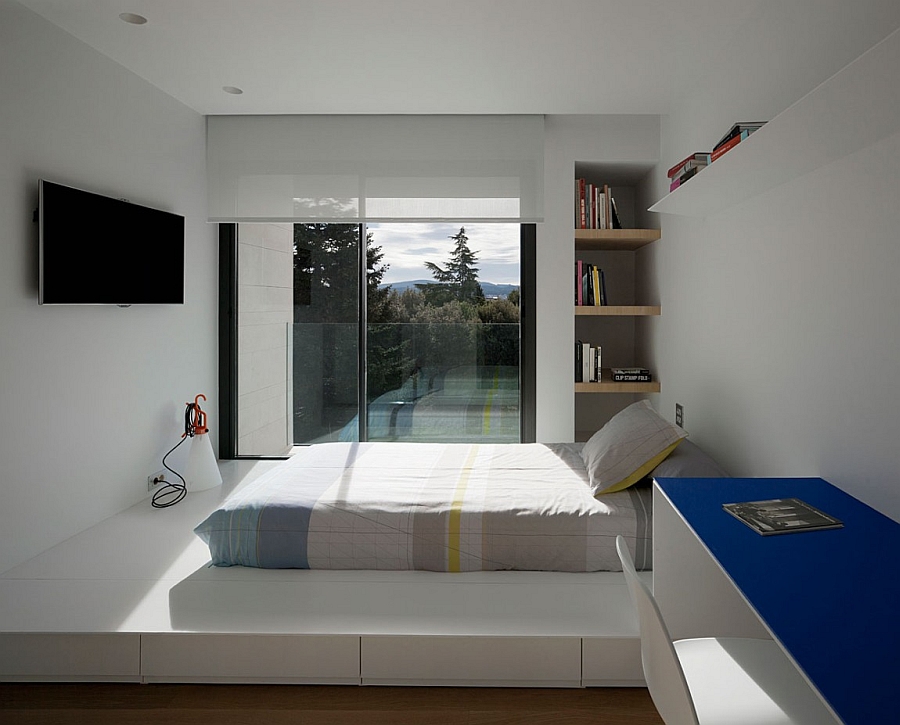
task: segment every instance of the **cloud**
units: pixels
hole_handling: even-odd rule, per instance
[[[451,238],[464,226],[470,249],[476,253],[480,279],[486,282],[519,284],[520,228],[519,224],[399,223],[393,224],[373,223],[368,226],[375,244],[382,247],[384,255],[382,262],[388,264],[389,268],[384,278],[385,283],[425,278],[432,276],[423,263],[429,261],[443,266],[455,246]]]

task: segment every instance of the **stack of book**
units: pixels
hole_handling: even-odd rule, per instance
[[[618,367],[612,369],[612,378],[613,382],[652,382],[652,375],[649,369],[638,367]]]
[[[601,379],[601,347],[592,345],[591,343],[578,340],[575,344],[575,382],[599,382]]]
[[[695,152],[669,169],[667,175],[670,180],[669,192],[673,191],[686,181],[691,178],[710,163],[710,153],[704,152]]]
[[[719,141],[713,149],[710,160],[712,162],[719,158],[765,124],[764,120],[763,122],[742,122],[734,124],[731,128]]]
[[[608,304],[606,293],[605,277],[602,269],[594,265],[577,259],[575,273],[575,305],[580,306],[600,306]]]
[[[614,198],[613,199],[609,185],[596,185],[587,181],[583,178],[575,179],[575,227],[579,229],[622,229],[619,219]]]
[[[672,192],[688,180],[740,143],[765,124],[764,122],[745,122],[735,123],[713,148],[712,152],[695,152],[670,168],[667,173],[669,180],[669,191]]]

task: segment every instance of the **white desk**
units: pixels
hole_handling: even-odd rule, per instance
[[[837,717],[845,725],[865,725],[893,721],[897,712],[897,689],[900,678],[900,577],[896,558],[900,548],[900,525],[821,479],[658,479],[654,489],[654,593],[674,638],[701,636],[763,636],[775,639]],[[796,496],[845,522],[842,529],[763,537],[721,509],[724,503]]]

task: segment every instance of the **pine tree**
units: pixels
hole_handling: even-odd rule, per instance
[[[484,301],[484,294],[477,277],[477,253],[470,250],[464,226],[456,235],[448,237],[455,241],[454,249],[444,268],[432,262],[425,262],[425,266],[430,270],[437,284],[429,285],[417,285],[426,295],[430,304],[442,304],[448,301],[468,302],[478,305]]]

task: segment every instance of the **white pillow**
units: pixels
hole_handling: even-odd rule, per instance
[[[673,451],[687,434],[684,430],[665,420],[653,409],[648,401],[643,400],[629,406],[618,413],[588,440],[582,451],[582,456],[589,475],[591,488],[594,495],[624,490],[644,477]]]

